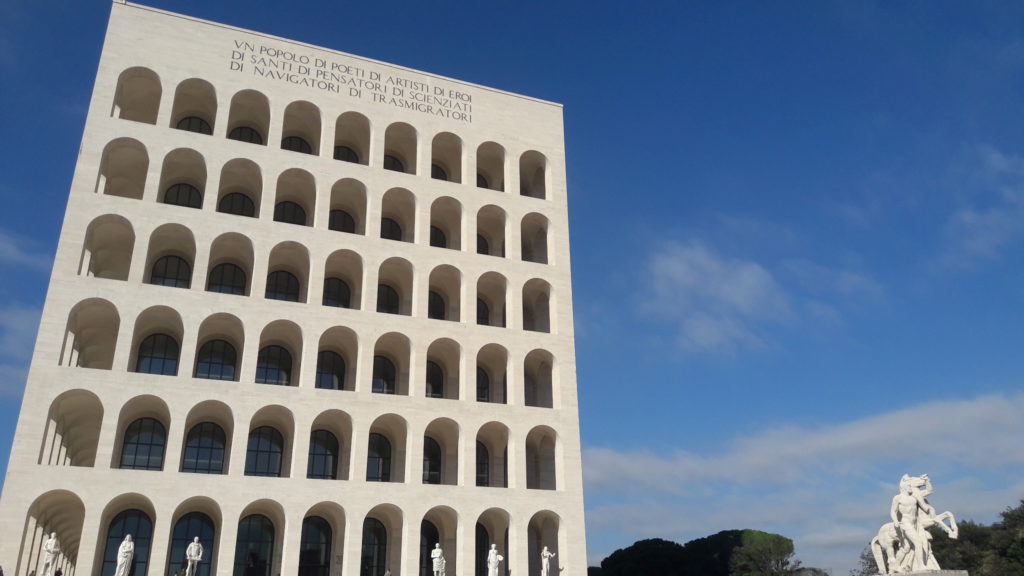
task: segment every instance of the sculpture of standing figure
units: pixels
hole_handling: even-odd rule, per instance
[[[198,563],[202,560],[204,550],[202,545],[199,541],[199,537],[194,537],[193,542],[188,545],[185,552],[187,564],[185,576],[196,576],[198,567]]]
[[[499,576],[499,563],[504,560],[504,557],[499,554],[496,548],[496,544],[492,544],[488,553],[487,560],[488,576]]]
[[[431,551],[432,567],[434,576],[444,576],[445,564],[445,559],[443,555],[443,551],[440,546],[440,543],[436,543],[435,548]]]
[[[550,552],[547,546],[543,546],[540,556],[541,556],[541,576],[550,576],[550,558],[554,557],[557,553]]]
[[[55,532],[51,532],[50,536],[44,545],[43,550],[45,554],[43,562],[43,576],[51,576],[58,562],[58,556],[60,552],[60,547]]]
[[[126,534],[124,539],[118,548],[116,569],[113,576],[128,576],[131,569],[132,561],[134,554],[134,544],[130,534]]]

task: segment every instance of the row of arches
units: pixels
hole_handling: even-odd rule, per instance
[[[507,559],[502,566],[510,574],[517,559],[510,556],[512,543],[529,558],[526,573],[539,573],[539,552],[545,546],[557,555],[551,560],[554,573],[559,573],[557,553],[568,535],[562,533],[561,518],[551,510],[540,510],[520,519],[500,507],[490,508],[469,518],[450,506],[439,505],[413,517],[397,505],[381,503],[355,518],[340,503],[329,501],[314,503],[300,516],[290,516],[279,502],[269,499],[254,500],[237,511],[226,511],[213,499],[199,495],[184,500],[170,513],[159,512],[150,499],[138,493],[124,493],[111,500],[101,511],[94,534],[87,534],[85,505],[77,494],[67,490],[53,490],[38,497],[28,508],[16,570],[20,574],[42,570],[42,543],[50,532],[58,533],[62,549],[56,566],[69,576],[79,572],[113,576],[117,566],[117,550],[130,534],[135,551],[125,576],[184,574],[185,548],[196,538],[205,550],[194,576],[206,576],[231,571],[232,576],[276,576],[285,570],[284,556],[290,556],[297,576],[324,576],[340,573],[344,563],[348,572],[368,576],[383,576],[387,573],[432,576],[430,551],[438,544],[444,551],[447,572],[486,576],[486,555],[492,546]],[[77,565],[85,548],[93,548],[93,568]],[[358,539],[353,547],[346,538]]]
[[[525,489],[557,489],[559,442],[557,433],[547,425],[534,426],[518,441],[505,424],[493,421],[480,425],[469,444],[460,425],[450,418],[437,417],[420,430],[413,430],[407,420],[396,414],[381,414],[366,426],[359,426],[347,412],[337,409],[325,410],[300,427],[291,411],[276,404],[257,409],[243,429],[237,429],[234,411],[224,402],[209,399],[192,406],[179,429],[164,401],[145,394],[125,402],[118,414],[110,461],[110,468],[157,471],[174,468],[183,473],[256,476],[282,478],[301,476],[311,479],[517,488],[518,480],[509,476],[510,462],[516,463],[513,470],[525,470]],[[103,403],[91,392],[77,388],[59,395],[50,406],[39,459],[39,464],[95,467],[104,417]]]
[[[316,272],[318,286],[310,286],[314,272],[309,250],[302,243],[283,241],[270,248],[265,262],[257,262],[253,242],[244,234],[228,232],[213,238],[203,259],[192,231],[181,224],[164,224],[153,230],[146,242],[144,262],[140,257],[136,266],[144,266],[141,280],[148,284],[242,296],[261,294],[267,299],[304,303],[318,302],[324,306],[362,310],[459,322],[474,322],[479,325],[505,327],[507,301],[513,290],[508,279],[498,272],[485,272],[475,280],[475,300],[461,270],[449,264],[438,265],[431,269],[424,280],[417,277],[417,268],[403,257],[390,257],[376,266],[376,287],[370,274],[364,274],[364,259],[353,250],[340,249],[329,254]],[[95,218],[87,227],[78,269],[80,275],[119,280],[129,280],[135,252],[136,236],[132,224],[121,216],[109,214]],[[521,307],[521,329],[542,332],[555,332],[553,308],[555,304],[551,283],[539,278],[531,278],[515,293]],[[205,280],[195,283],[195,277],[203,272],[199,263],[205,264]],[[425,302],[416,301],[419,294],[425,296]]]
[[[277,177],[273,195],[264,194],[264,177],[259,166],[250,159],[237,158],[224,163],[212,206],[220,213],[253,218],[270,211],[274,221],[295,225],[325,228],[335,231],[370,236],[405,242],[416,242],[416,226],[417,196],[405,188],[391,188],[380,197],[380,224],[368,222],[368,195],[366,186],[356,179],[343,178],[331,186],[329,206],[318,205],[318,185],[312,173],[299,168],[287,169]],[[463,204],[449,195],[432,200],[430,207],[429,234],[422,234],[423,242],[436,247],[504,257],[510,217],[504,210],[492,204],[481,207],[476,214],[476,246],[463,240]],[[180,148],[168,152],[163,161],[156,193],[156,202],[200,210],[209,203],[208,169],[204,157],[193,149]],[[96,191],[103,194],[136,199],[144,198],[149,164],[148,152],[142,143],[132,138],[119,138],[108,143],[102,154]],[[524,262],[549,263],[549,219],[533,211],[520,219],[520,257]]]
[[[191,377],[198,379],[355,391],[508,404],[521,402],[527,406],[555,408],[557,386],[554,356],[547,350],[537,348],[524,355],[521,364],[513,364],[508,349],[496,343],[485,344],[474,353],[475,364],[464,363],[466,354],[459,343],[449,338],[437,338],[423,350],[414,350],[410,337],[397,332],[384,333],[368,349],[353,330],[340,325],[326,329],[316,340],[315,366],[303,367],[306,339],[300,326],[289,320],[270,321],[260,331],[256,349],[246,346],[247,332],[241,319],[229,313],[213,313],[200,323],[194,337],[187,338],[183,319],[173,308],[157,305],[144,310],[136,317],[132,331],[123,341],[130,344],[130,353],[126,355],[128,371],[171,377],[190,373],[182,368],[183,359],[191,359]],[[116,307],[106,299],[94,298],[78,303],[69,314],[59,363],[66,366],[112,370],[116,357],[122,321]],[[508,382],[513,375],[512,398]],[[414,368],[413,357],[421,359]]]
[[[383,129],[383,142],[374,141],[372,121],[363,114],[351,111],[340,114],[333,122],[322,114],[319,107],[308,101],[292,101],[281,111],[271,110],[270,101],[263,93],[248,88],[231,95],[226,123],[218,117],[218,109],[223,107],[212,84],[204,79],[192,78],[181,81],[175,88],[169,119],[169,127],[201,134],[218,136],[257,145],[267,145],[272,137],[280,140],[280,149],[412,174],[426,170],[427,163],[419,160],[429,151],[429,176],[434,179],[475,185],[480,188],[505,192],[510,170],[508,153],[504,147],[492,141],[480,143],[475,150],[475,166],[470,165],[463,139],[450,132],[442,132],[430,137],[420,134],[414,126],[404,122],[393,122]],[[123,71],[118,78],[112,110],[113,117],[153,124],[158,122],[163,89],[159,76],[150,68],[134,67]],[[517,175],[520,195],[543,199],[548,197],[549,170],[547,157],[534,149],[519,154]],[[280,120],[272,126],[273,114],[280,114]],[[328,133],[333,127],[333,139]]]

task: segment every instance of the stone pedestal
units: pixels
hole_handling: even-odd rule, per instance
[[[969,576],[968,571],[964,570],[939,570],[937,571],[917,571],[903,574],[903,576]]]

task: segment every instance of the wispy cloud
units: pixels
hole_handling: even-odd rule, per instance
[[[0,266],[10,266],[27,267],[36,272],[48,272],[52,266],[51,257],[41,251],[37,243],[29,239],[0,230]]]
[[[685,242],[669,242],[656,249],[650,258],[647,268],[649,292],[643,295],[645,312],[678,324],[678,341],[683,349],[697,353],[732,353],[741,348],[768,347],[768,333],[775,327],[808,319],[838,322],[842,315],[840,308],[852,301],[878,301],[884,294],[882,286],[865,273],[849,269],[824,266],[802,259],[787,260],[773,266],[753,260],[725,255],[699,240]]]
[[[29,307],[9,306],[0,309],[0,396],[19,396],[24,386],[42,309]]]
[[[643,449],[621,451],[592,446],[584,451],[584,479],[591,507],[587,513],[594,563],[616,548],[645,537],[659,536],[683,541],[725,529],[751,527],[776,531],[796,540],[799,554],[815,566],[849,569],[872,534],[888,517],[888,502],[902,473],[930,473],[938,489],[931,502],[960,516],[990,522],[998,512],[1024,498],[1024,452],[1018,445],[1024,434],[1024,394],[926,403],[857,420],[816,428],[789,427],[766,430],[754,436],[736,438],[718,454],[673,453],[659,454]],[[606,544],[611,533],[617,541]]]

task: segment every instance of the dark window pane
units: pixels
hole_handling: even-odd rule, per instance
[[[177,124],[176,129],[183,130],[208,135],[212,135],[212,128],[209,123],[205,120],[196,116],[190,116],[181,119]]]
[[[305,210],[297,203],[289,201],[284,201],[276,204],[274,211],[274,221],[304,226],[307,224],[307,218]]]
[[[400,314],[400,300],[398,292],[390,286],[385,284],[379,284],[377,294],[377,312],[383,313],[396,314]]]
[[[440,166],[436,164],[431,164],[431,177],[434,179],[446,181],[449,180],[447,172]]]
[[[255,382],[260,383],[288,386],[291,380],[292,360],[291,354],[283,347],[275,345],[263,347],[259,352]]]
[[[329,214],[329,229],[331,230],[350,233],[356,233],[356,226],[354,217],[345,210],[332,210]]]
[[[388,568],[388,537],[386,529],[378,519],[368,517],[364,521],[363,526],[360,568],[359,576],[383,576]]]
[[[478,441],[476,444],[476,485],[485,487],[490,485],[490,460],[489,453],[485,445]]]
[[[298,576],[329,576],[331,564],[331,554],[333,538],[333,534],[330,524],[323,518],[316,515],[303,519],[299,556]]]
[[[336,479],[339,450],[339,443],[335,435],[326,430],[316,430],[311,433],[307,467],[307,478],[314,479]]]
[[[391,446],[390,441],[383,435],[376,433],[371,433],[369,439],[367,461],[367,466],[366,481],[381,482],[390,482]]]
[[[386,357],[382,356],[375,356],[373,363],[372,388],[372,393],[392,394],[396,394],[396,369],[394,363]]]
[[[165,204],[181,206],[200,209],[202,205],[202,193],[195,187],[189,184],[179,183],[171,186],[165,191],[164,200]]]
[[[215,541],[215,525],[210,517],[200,512],[189,512],[183,516],[175,523],[172,533],[171,545],[166,575],[171,576],[175,574],[184,575],[187,567],[186,552],[188,546],[192,544],[194,538],[198,537],[203,549],[202,560],[197,563],[195,576],[210,576],[211,570],[211,559],[217,557],[214,547]]]
[[[253,476],[280,477],[284,442],[283,437],[279,431],[269,426],[261,426],[249,432],[245,469],[245,475]]]
[[[227,138],[234,140],[262,145],[263,143],[263,137],[256,129],[244,126],[234,128],[229,134]]]
[[[285,150],[293,151],[311,155],[313,151],[311,146],[307,141],[300,137],[296,136],[290,136],[282,139],[281,148]]]
[[[300,285],[298,279],[291,273],[283,270],[280,270],[269,273],[265,293],[265,299],[280,300],[294,302],[298,302],[300,298]]]
[[[256,514],[245,517],[239,522],[236,543],[233,576],[270,576],[273,565],[273,554],[275,538],[275,528],[272,521],[265,516]]]
[[[158,420],[151,418],[141,418],[129,424],[124,433],[119,467],[123,469],[150,470],[162,470],[164,454],[166,443],[166,434],[164,426]]]
[[[197,354],[194,377],[199,378],[231,381],[235,380],[237,361],[237,355],[234,347],[228,342],[221,339],[209,341],[202,345]]]
[[[182,460],[181,472],[212,474],[223,474],[226,445],[226,435],[223,429],[213,422],[202,422],[191,429],[188,434]]]
[[[444,397],[444,383],[445,377],[443,369],[436,363],[428,360],[426,368],[426,396],[433,398],[440,398]]]
[[[484,300],[477,298],[477,325],[491,325],[490,320],[490,311],[487,304]]]
[[[325,279],[324,284],[324,291],[322,301],[322,305],[335,307],[350,308],[350,292],[349,287],[342,279],[330,277]]]
[[[487,178],[481,173],[477,173],[476,182],[477,187],[484,188],[490,188]]]
[[[317,360],[316,388],[323,389],[341,390],[344,386],[346,371],[346,365],[344,359],[338,354],[332,351],[326,350],[319,352]]]
[[[401,225],[396,221],[390,218],[382,218],[381,223],[381,238],[398,241],[403,241],[403,231]]]
[[[152,521],[146,513],[140,510],[134,509],[123,511],[115,516],[108,526],[100,575],[105,576],[114,576],[117,567],[119,547],[125,542],[126,536],[131,536],[134,552],[132,559],[125,576],[143,576],[147,574],[152,538]]]
[[[354,163],[359,163],[358,154],[351,148],[347,146],[335,146],[334,148],[333,155],[334,159]]]
[[[218,204],[218,212],[249,217],[255,217],[255,207],[254,203],[250,197],[243,193],[235,192],[223,196]]]
[[[477,238],[477,254],[488,255],[490,254],[490,249],[489,244],[486,238],[478,233]]]
[[[223,263],[214,267],[210,274],[207,286],[207,291],[221,293],[239,295],[244,295],[246,287],[247,280],[245,271],[240,267],[230,263]]]
[[[153,265],[149,281],[150,284],[173,287],[186,288],[190,288],[191,274],[191,268],[188,262],[182,258],[177,256],[170,255],[159,258]]]
[[[446,236],[443,230],[435,226],[430,226],[430,246],[434,247],[447,248],[448,245]]]
[[[392,155],[385,155],[384,158],[383,166],[385,170],[388,170],[400,172],[405,172],[404,163],[398,158]]]
[[[491,388],[489,374],[482,368],[478,367],[476,371],[477,397],[477,401],[482,402],[490,402],[491,398]]]
[[[177,375],[179,352],[178,344],[174,338],[165,334],[153,334],[144,339],[139,346],[135,371],[139,373],[166,375]]]
[[[446,304],[444,298],[438,293],[434,291],[429,291],[428,296],[428,318],[434,319],[445,320],[446,318]]]
[[[441,449],[437,441],[430,437],[424,437],[423,462],[423,475],[422,482],[425,484],[441,484],[442,454]]]

